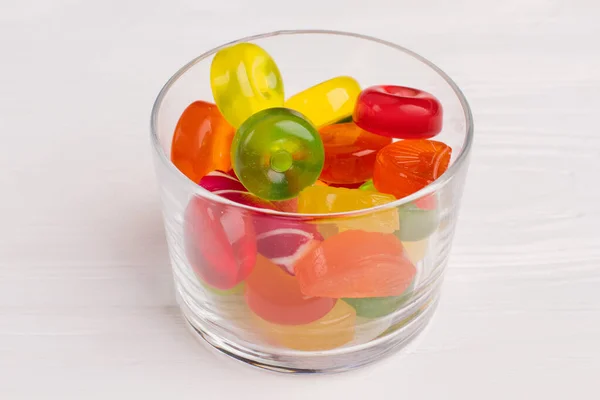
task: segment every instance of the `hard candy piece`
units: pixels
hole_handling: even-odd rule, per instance
[[[374,185],[379,192],[391,194],[398,198],[405,197],[422,189],[440,177],[448,168],[451,156],[451,148],[442,142],[430,140],[403,140],[391,144],[385,147],[377,154],[373,177]]]
[[[265,214],[267,215],[255,215],[254,222],[258,252],[283,269],[290,274],[294,276],[294,264],[313,246],[315,240],[322,241],[323,237],[318,231],[315,225],[293,218],[282,216]]]
[[[356,318],[355,335],[353,340],[345,345],[344,347],[349,347],[370,342],[378,337],[390,327],[393,321],[392,317],[386,317],[371,319],[358,316]]]
[[[222,49],[215,55],[211,65],[210,79],[213,96],[218,107],[229,123],[237,128],[249,117],[255,113],[268,108],[284,106],[284,86],[280,72],[274,60],[265,50],[255,44],[247,43],[240,43]]]
[[[200,283],[206,288],[206,290],[210,293],[214,295],[221,296],[238,296],[244,294],[244,281],[238,284],[232,288],[223,290],[215,288],[203,282]]]
[[[416,206],[414,202],[411,202],[398,207],[399,221],[399,229],[396,233],[399,239],[403,241],[412,242],[421,241],[429,237],[437,228],[439,224],[439,213],[437,209],[427,210],[422,209]]]
[[[359,95],[353,115],[353,119],[357,125],[372,133],[385,136],[404,139],[424,139],[432,137],[438,134],[442,127],[443,113],[441,103],[432,95],[424,91],[406,87],[389,85],[371,86],[363,91]]]
[[[351,189],[313,186],[303,190],[298,197],[298,213],[311,214],[336,213],[364,209],[388,203],[395,200],[393,196],[381,193]],[[331,221],[335,223],[340,231],[355,229],[377,232],[391,233],[399,229],[398,209],[392,208],[387,210],[372,212],[360,216],[337,218]]]
[[[284,325],[295,325],[306,324],[319,319],[328,313],[333,307],[336,301],[332,298],[316,297],[308,297],[302,293],[297,279],[289,274],[265,257],[259,254],[256,259],[256,264],[252,273],[246,280],[245,298],[250,309],[261,318],[272,323]]]
[[[410,285],[417,270],[406,256],[402,244],[398,238],[392,234],[352,230],[343,232],[326,239],[313,249],[295,265],[295,273],[303,294],[310,296],[317,296],[337,298],[354,298],[400,296]]]
[[[372,178],[364,183],[359,187],[360,190],[373,191],[377,191],[373,183],[373,182]]]
[[[279,201],[273,201],[272,203],[277,210],[284,212],[293,213],[297,213],[298,209],[298,198],[296,197],[291,199]],[[317,180],[312,186],[328,186],[327,184],[321,181]]]
[[[324,157],[323,143],[318,133],[312,124],[300,114],[287,108],[272,108],[257,113],[246,120],[237,131],[232,144],[231,155],[235,172],[244,186],[251,192],[264,199],[271,200],[285,200],[296,196],[302,189],[315,183],[323,167]]]
[[[353,307],[356,311],[357,315],[366,318],[378,318],[392,313],[397,310],[412,297],[412,289],[413,285],[411,281],[410,286],[406,288],[403,294],[399,296],[380,297],[362,298],[345,298],[343,300]]]
[[[405,252],[407,256],[411,261],[414,265],[423,260],[427,252],[428,244],[428,239],[423,239],[416,241],[404,241],[402,242]]]
[[[342,301],[338,301],[331,311],[321,318],[308,324],[294,325],[283,325],[271,323],[255,315],[254,318],[259,328],[271,343],[292,349],[304,351],[320,351],[333,349],[344,345],[352,341],[354,337],[356,318],[354,309]]]
[[[325,153],[324,166],[319,179],[329,183],[342,184],[352,184],[361,183],[372,177],[377,152],[392,142],[391,138],[372,134],[362,129],[355,124],[351,122],[325,126],[319,129],[319,133],[323,142]]]
[[[215,104],[202,101],[195,101],[184,110],[177,123],[173,137],[171,149],[171,160],[178,169],[191,180],[197,183],[205,175],[213,170],[226,170],[231,167],[230,150],[235,130],[223,117]]]
[[[318,127],[330,124],[345,118],[351,116],[355,107],[356,101],[361,89],[357,81],[353,78],[345,76],[340,76],[320,83],[301,92],[289,98],[285,103],[285,107],[293,109],[298,111],[307,117],[312,123]]]
[[[204,188],[220,196],[235,202],[242,204],[259,208],[272,209],[277,209],[271,202],[262,199],[248,192],[235,175],[227,174],[221,171],[212,171],[200,180],[199,185]]]
[[[252,220],[247,213],[232,206],[221,204],[199,197],[193,197],[188,204],[184,216],[184,245],[187,258],[197,276],[206,283],[218,289],[224,290],[231,289],[245,279],[250,273],[254,265],[257,252],[253,225]]]

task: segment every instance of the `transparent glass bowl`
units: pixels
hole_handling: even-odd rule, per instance
[[[151,137],[177,297],[183,314],[194,332],[220,351],[250,364],[277,371],[294,372],[338,372],[365,365],[404,346],[426,326],[435,308],[450,250],[466,173],[473,132],[471,113],[466,100],[452,80],[433,64],[416,54],[395,44],[357,34],[326,31],[280,31],[241,39],[206,52],[183,67],[166,83],[155,102],[151,119]],[[331,77],[345,75],[354,77],[363,88],[379,84],[392,84],[419,88],[435,95],[444,107],[443,131],[432,140],[443,141],[453,149],[450,167],[439,179],[423,189],[405,198],[370,209],[337,214],[301,215],[261,209],[238,204],[210,193],[188,179],[169,160],[173,132],[182,111],[195,100],[213,101],[209,78],[212,58],[219,49],[239,42],[251,42],[263,47],[276,61],[284,79],[286,98]],[[389,220],[395,231],[384,233],[400,239],[405,256],[414,264],[415,273],[408,289],[399,297],[383,299],[331,299],[324,305],[326,314],[313,321],[274,323],[265,320],[252,311],[252,288],[244,282],[230,290],[216,290],[202,281],[202,271],[210,267],[197,250],[215,232],[195,230],[191,237],[189,206],[198,201],[216,215],[230,215],[228,219],[243,227],[243,221],[262,221],[266,223],[303,223],[314,227],[326,238],[340,231],[357,229],[375,220]],[[295,277],[290,275],[271,277],[267,272],[258,285],[273,283],[280,279],[294,291]],[[279,307],[293,316],[298,304],[286,304],[263,298],[258,300],[271,309]],[[435,208],[429,211],[414,206],[423,197],[435,197]],[[375,260],[371,268],[378,268]]]

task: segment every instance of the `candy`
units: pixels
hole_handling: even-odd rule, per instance
[[[412,296],[412,283],[401,296],[382,297],[360,298],[345,298],[343,300],[353,307],[356,311],[357,316],[368,318],[378,318],[390,314],[399,309],[401,305],[407,302]]]
[[[201,178],[209,172],[216,169],[227,170],[231,167],[230,150],[234,134],[234,129],[222,116],[216,105],[202,101],[195,101],[184,110],[177,123],[173,137],[171,151],[171,160],[178,169],[191,180],[197,183]]]
[[[235,127],[239,127],[247,118],[259,111],[273,107],[281,107],[284,103],[284,87],[280,72],[275,62],[265,50],[255,44],[245,43],[240,43],[235,45],[221,49],[215,56],[211,64],[210,79],[213,96],[218,107],[229,123]]]
[[[388,85],[370,87],[360,92],[353,115],[353,119],[358,126],[372,133],[390,137],[405,139],[426,139],[434,136],[441,131],[443,115],[441,104],[434,96],[426,92],[412,88]]]
[[[298,200],[298,212],[316,214],[344,212],[363,209],[385,204],[395,200],[394,196],[381,193],[351,189],[313,186],[305,189],[300,193]],[[387,210],[372,212],[359,216],[338,219],[334,221],[340,231],[352,229],[361,229],[367,231],[391,233],[399,229],[398,209],[392,208]]]
[[[258,252],[269,259],[293,276],[294,272],[293,267],[296,261],[302,257],[314,244],[315,239],[322,242],[323,238],[315,225],[307,223],[290,218],[273,215],[257,215],[254,220]]]
[[[349,343],[353,340],[354,336],[356,320],[356,315],[354,309],[342,301],[338,301],[331,311],[321,318],[311,323],[299,325],[283,325],[270,323],[256,316],[253,317],[260,329],[270,342],[286,347],[297,350],[308,351],[318,351],[334,349]]]
[[[358,316],[356,318],[355,334],[353,340],[344,346],[347,347],[367,343],[379,336],[389,328],[393,322],[393,318],[389,317],[384,317],[375,319],[371,319]]]
[[[324,157],[323,145],[318,133],[312,124],[298,112],[284,108],[271,108],[257,113],[246,120],[238,130],[234,138],[231,150],[231,155],[235,172],[245,187],[251,192],[264,199],[271,200],[285,200],[296,196],[302,189],[315,183],[323,167]]]
[[[345,76],[340,76],[323,82],[307,89],[291,97],[285,102],[285,106],[298,111],[307,117],[312,123],[318,127],[330,124],[348,117],[352,115],[360,89],[358,82],[353,78]]]
[[[364,183],[359,187],[360,190],[373,191],[377,191],[373,183],[373,182],[372,178]]]
[[[261,318],[272,323],[287,325],[297,325],[310,323],[326,315],[333,307],[336,301],[332,298],[306,296],[301,292],[298,280],[265,257],[259,254],[256,258],[256,264],[252,273],[246,280],[245,298],[250,309]]]
[[[388,145],[377,153],[373,176],[374,185],[381,193],[388,193],[400,198],[410,195],[427,186],[443,174],[448,167],[451,156],[451,148],[443,143],[430,140],[403,140]]]
[[[272,209],[276,209],[275,205],[268,201],[261,199],[254,195],[248,192],[235,175],[229,174],[219,171],[212,171],[202,178],[199,183],[200,186],[216,194],[235,202],[259,208]]]
[[[403,241],[420,241],[430,236],[437,228],[439,224],[439,213],[437,209],[429,210],[424,210],[418,207],[412,202],[404,205],[398,208],[400,223],[400,228],[396,235]]]
[[[392,139],[367,132],[351,122],[351,123],[328,125],[318,130],[323,142],[325,153],[324,166],[319,179],[329,183],[344,184],[361,183],[372,177],[377,152],[391,143]]]
[[[428,239],[423,239],[416,241],[402,241],[403,246],[405,251],[405,253],[412,263],[416,265],[419,262],[424,259],[427,252]]]
[[[185,249],[188,260],[196,274],[206,283],[215,288],[223,290],[231,289],[246,278],[250,273],[254,265],[257,252],[253,225],[249,216],[238,209],[198,197],[193,197],[187,206],[184,216],[184,231]]]
[[[313,249],[295,265],[295,271],[302,293],[308,296],[317,296],[339,298],[356,298],[397,296],[402,295],[412,282],[416,269],[406,256],[401,242],[396,236],[389,234],[352,230],[339,233],[326,239]]]

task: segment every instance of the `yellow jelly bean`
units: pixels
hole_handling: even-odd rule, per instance
[[[352,115],[356,102],[358,96],[361,90],[357,81],[351,77],[341,76],[320,83],[301,92],[289,98],[285,103],[285,107],[293,109],[305,115],[317,128],[326,125],[336,122]]]
[[[212,61],[210,75],[212,92],[215,102],[227,121],[237,129],[247,118],[259,111],[269,108],[283,106],[284,100],[284,87],[280,72],[275,62],[265,50],[255,44],[247,43],[241,43],[219,50]]]
[[[298,325],[283,325],[270,323],[253,314],[253,316],[261,330],[269,342],[275,344],[297,350],[308,351],[316,351],[327,350],[339,347],[351,342],[354,338],[355,333],[356,313],[352,307],[343,301],[338,300],[332,310],[321,318],[308,324]]]

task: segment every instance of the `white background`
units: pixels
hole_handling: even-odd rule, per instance
[[[111,399],[115,398],[156,399],[598,399],[600,363],[600,59],[600,6],[597,1],[569,0],[286,1],[124,0],[0,0],[0,399]],[[148,137],[150,106],[163,83],[185,62],[215,45],[255,33],[292,28],[321,28],[354,31],[393,41],[423,54],[454,78],[472,104],[476,136],[462,211],[440,307],[430,327],[409,351],[357,372],[324,377],[293,377],[258,371],[208,352],[187,331],[175,304]]]

